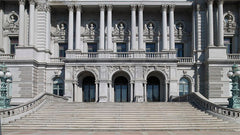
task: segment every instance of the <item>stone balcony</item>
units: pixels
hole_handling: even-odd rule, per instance
[[[71,60],[92,60],[90,59],[99,60],[103,60],[103,59],[107,60],[111,59],[118,60],[173,60],[175,59],[176,61],[176,52],[171,51],[167,52],[94,52],[82,53],[78,51],[67,51],[66,55],[66,59]]]

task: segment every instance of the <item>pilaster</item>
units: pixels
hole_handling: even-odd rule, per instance
[[[218,0],[218,37],[219,35],[218,40],[218,44],[216,45],[220,46],[224,46],[224,26],[223,21],[224,23],[223,8],[223,0]]]
[[[0,53],[3,53],[4,52],[3,45],[3,3],[4,2],[0,1]]]
[[[213,0],[207,0],[208,6],[208,38],[209,36],[208,41],[208,46],[214,46],[214,34],[213,19]]]

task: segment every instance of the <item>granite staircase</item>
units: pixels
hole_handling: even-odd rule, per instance
[[[63,129],[72,130],[101,130],[105,131],[130,130],[199,130],[227,130],[231,131],[240,128],[235,124],[227,122],[207,114],[195,108],[190,104],[186,102],[176,103],[178,102],[156,103],[72,103],[66,102],[64,103],[52,103],[46,104],[38,111],[20,119],[7,124],[2,127],[3,130],[33,130],[38,129],[59,130],[57,129],[65,130]]]

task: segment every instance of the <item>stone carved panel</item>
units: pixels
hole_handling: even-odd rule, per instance
[[[19,18],[18,14],[14,11],[13,11],[8,14],[6,20],[5,18],[5,23],[3,28],[5,28],[3,29],[10,33],[17,33],[19,29]]]
[[[118,22],[120,23],[115,24],[112,34],[113,38],[113,41],[116,42],[118,40],[122,40],[120,41],[126,40],[126,39],[129,35],[129,31],[127,27],[126,23],[121,21],[122,22]]]
[[[58,38],[58,42],[63,42],[67,40],[68,38],[68,26],[66,22],[64,21],[60,21],[57,25],[57,29],[56,27],[55,32],[51,33],[56,37],[58,37],[57,40]]]
[[[85,42],[89,41],[93,41],[97,39],[99,34],[99,32],[97,28],[98,28],[97,25],[98,24],[94,21],[91,21],[87,23],[84,28],[85,29],[82,35],[83,35],[84,39]]]
[[[224,29],[225,33],[234,33],[236,29],[236,27],[237,27],[235,18],[234,14],[230,11],[228,11],[228,12],[224,14]]]

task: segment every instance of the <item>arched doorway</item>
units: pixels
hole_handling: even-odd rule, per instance
[[[154,71],[150,73],[149,74],[146,79],[147,80],[147,84],[145,90],[145,100],[147,100],[149,102],[156,102],[167,101],[168,99],[168,93],[166,87],[167,89],[166,83],[166,79],[163,73],[162,73],[158,71]]]
[[[188,79],[183,77],[183,78],[180,79],[179,86],[179,96],[181,96],[189,94],[190,90],[190,84]]]
[[[129,102],[130,100],[130,94],[129,90],[130,91],[128,86],[129,86],[128,80],[124,77],[122,76],[117,77],[114,81],[114,84],[115,102]]]
[[[95,102],[95,92],[96,92],[95,88],[96,90],[95,85],[95,78],[91,76],[87,76],[89,77],[85,77],[83,80],[82,85],[83,90],[82,88],[83,92],[83,102]]]
[[[156,102],[160,101],[160,80],[156,77],[152,76],[148,78],[147,81],[147,101],[150,102]]]

